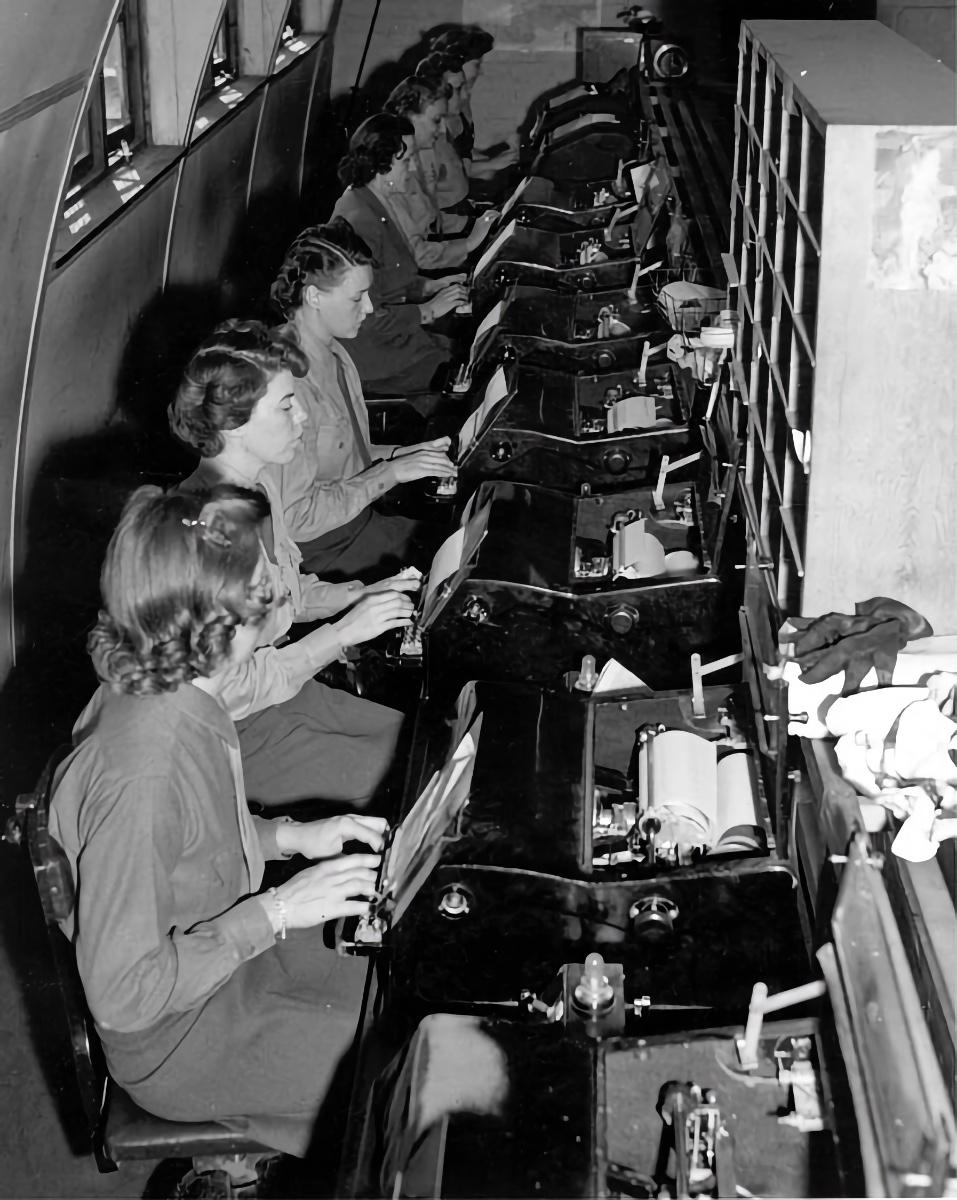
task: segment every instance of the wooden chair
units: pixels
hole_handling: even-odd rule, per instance
[[[91,1149],[101,1172],[115,1171],[121,1161],[251,1154],[271,1149],[214,1121],[191,1123],[163,1120],[143,1110],[109,1077],[92,1018],[87,1007],[72,945],[57,923],[71,914],[75,897],[74,879],[65,853],[48,829],[50,795],[57,768],[71,751],[71,746],[59,747],[46,766],[34,792],[16,798],[16,815],[7,822],[4,839],[13,844],[26,844],[33,867],[58,982],[68,1023],[73,1060]]]

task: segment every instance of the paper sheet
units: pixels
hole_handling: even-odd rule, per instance
[[[515,190],[503,206],[500,216],[503,218],[509,213],[530,183],[530,177],[524,177],[520,182]]]
[[[508,394],[509,389],[504,366],[499,366],[488,385],[482,402],[464,422],[458,434],[458,459],[460,463],[474,443],[489,417],[499,404]]]
[[[617,433],[621,431],[648,428],[654,425],[657,419],[656,401],[650,396],[629,396],[615,403],[608,411],[607,429],[609,433]]]
[[[579,130],[595,124],[620,124],[618,116],[612,113],[593,113],[584,114],[551,131],[548,135],[548,144]]]
[[[646,531],[643,518],[617,529],[613,537],[613,569],[614,579],[623,576],[633,579],[648,578],[665,573],[665,553],[661,542]]]
[[[596,685],[592,690],[592,694],[626,691],[641,688],[647,689],[645,682],[622,665],[616,659],[612,658],[605,664],[600,673]]]
[[[474,269],[472,277],[473,283],[490,264],[502,246],[513,234],[516,228],[516,221],[512,220],[497,236],[478,261]]]
[[[433,559],[423,595],[420,611],[420,623],[426,625],[430,620],[432,603],[441,584],[450,577],[472,558],[485,536],[490,507],[490,502],[462,522],[458,529],[440,546]],[[471,512],[471,503],[466,512]]]
[[[630,175],[632,187],[636,200],[641,201],[648,186],[653,171],[655,166],[654,162],[641,164],[630,171]]]
[[[441,847],[441,840],[449,831],[468,801],[482,720],[481,714],[441,769],[433,775],[413,807],[395,831],[388,854],[387,868],[381,883],[382,892],[394,901],[392,916],[393,924],[399,920],[437,860]]]
[[[578,98],[596,94],[595,89],[588,85],[580,84],[554,97],[547,102],[547,108],[552,109]]]
[[[499,301],[490,311],[482,321],[476,330],[470,352],[470,362],[474,363],[478,346],[487,333],[491,330],[500,322],[504,306],[504,301]]]

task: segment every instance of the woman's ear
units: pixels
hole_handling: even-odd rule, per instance
[[[309,284],[302,290],[302,296],[303,302],[312,308],[318,310],[320,306],[320,301],[321,293],[319,288],[313,284]]]

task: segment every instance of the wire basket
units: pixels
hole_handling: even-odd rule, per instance
[[[695,334],[726,307],[726,291],[695,281],[681,278],[669,282],[657,291],[656,304],[663,318],[676,333]]]

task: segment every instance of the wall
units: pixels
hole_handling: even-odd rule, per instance
[[[876,15],[878,19],[952,69],[957,69],[957,0],[878,0]]]
[[[58,266],[52,249],[77,122],[113,21],[117,0],[26,0],[14,15],[6,5],[0,12],[0,246],[7,269],[0,304],[5,353],[0,358],[0,510],[9,515],[0,526],[0,684],[7,678],[15,652],[45,636],[37,597],[54,598],[59,584],[57,561],[46,546],[32,554],[34,533],[42,526],[81,531],[90,516],[74,503],[82,491],[107,493],[105,476],[133,483],[162,474],[176,457],[165,429],[165,404],[186,353],[214,322],[228,315],[264,315],[266,288],[289,241],[312,214],[303,213],[302,189],[312,176],[305,160],[325,119],[333,38],[322,37],[278,74],[251,79],[252,94],[188,145],[164,151],[166,168]],[[202,61],[181,51],[171,75],[181,84],[175,102],[157,84],[155,54],[150,92],[166,140],[186,140]],[[141,0],[147,26],[169,30],[187,8],[202,45],[207,45],[223,0]],[[270,30],[277,39],[288,0],[262,0],[262,21],[244,45],[247,60],[267,67],[275,48],[262,45]],[[338,9],[322,3],[322,21],[334,27]],[[196,77],[183,86],[183,64],[190,59]]]

